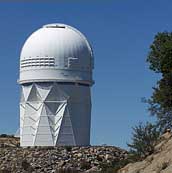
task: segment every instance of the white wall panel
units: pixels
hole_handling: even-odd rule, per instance
[[[33,146],[42,146],[49,145],[47,146],[64,145],[90,145],[90,128],[91,106],[91,98],[87,99],[83,102],[75,102],[76,97],[74,93],[78,93],[78,90],[85,92],[80,92],[80,96],[86,97],[90,96],[90,89],[81,89],[82,87],[85,88],[85,86],[73,86],[72,84],[68,85],[57,83],[39,83],[35,84],[30,82],[30,86],[35,88],[30,90],[30,92],[28,97],[29,101],[27,99],[24,103],[22,100],[21,113],[21,129],[20,133],[21,137],[21,146],[27,146],[28,143],[24,143],[31,140]],[[44,94],[40,94],[41,92],[45,93],[44,89],[49,91],[49,93],[53,93],[53,97],[48,94],[47,97],[41,98],[37,97],[37,92],[39,92],[39,96]],[[37,87],[42,88],[40,91]],[[25,88],[21,91],[25,92]],[[34,97],[33,101],[31,101],[33,96]],[[23,84],[23,88],[25,87]],[[34,99],[38,98],[37,100]]]

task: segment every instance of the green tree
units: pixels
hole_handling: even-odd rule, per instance
[[[150,99],[146,100],[149,105],[148,109],[151,115],[152,115],[157,117],[157,124],[161,132],[163,132],[168,128],[172,129],[172,33],[166,32],[162,32],[164,33],[158,33],[155,37],[153,42],[150,47],[150,51],[147,58],[147,62],[149,62],[149,65],[150,69],[157,73],[160,73],[162,77],[157,83],[156,87],[153,88],[153,93]]]
[[[161,133],[162,133],[168,128],[172,129],[172,32],[163,32],[157,34],[154,38],[154,40],[150,47],[150,50],[147,59],[148,64],[149,62],[149,68],[156,73],[159,73],[161,76],[161,78],[153,89],[153,93],[151,97],[144,102],[149,104],[148,110],[152,116],[156,116],[157,120],[155,126],[148,122],[144,125],[141,123],[133,128],[132,143],[127,145],[130,147],[130,154],[131,160],[135,160],[142,159],[154,152],[154,147]]]
[[[159,137],[159,131],[158,131],[156,126],[148,122],[145,125],[141,123],[140,122],[138,126],[133,127],[132,141],[131,144],[127,144],[130,148],[130,153],[131,161],[133,158],[133,161],[137,161],[138,159],[142,160],[143,159],[147,156],[153,153],[154,151],[154,147]]]
[[[150,51],[148,55],[147,62],[149,62],[150,66],[150,69],[158,73],[166,74],[167,73],[172,72],[172,37],[172,33],[166,32],[162,32],[164,33],[158,33],[155,37],[153,42],[150,47]]]

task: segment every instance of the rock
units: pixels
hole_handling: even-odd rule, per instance
[[[66,162],[65,161],[61,161],[58,165],[59,169],[60,168],[64,166]]]
[[[81,158],[82,157],[82,153],[78,153],[77,156],[77,157]]]
[[[126,151],[116,147],[110,146],[100,146],[78,147],[71,147],[70,149],[65,147],[28,147],[24,148],[15,146],[15,141],[18,141],[18,139],[6,140],[0,138],[0,147],[3,142],[4,147],[0,148],[0,169],[8,169],[13,172],[18,173],[24,172],[24,168],[28,172],[38,173],[43,172],[51,173],[56,172],[57,169],[64,168],[69,169],[76,168],[79,172],[90,171],[96,171],[96,172],[101,170],[101,162],[112,164],[114,160],[117,162],[122,159],[126,157],[127,153]],[[23,162],[24,160],[28,161],[24,163]],[[8,144],[6,147],[4,144]],[[114,153],[118,153],[118,155]],[[12,146],[11,143],[9,143],[12,142]]]
[[[109,154],[106,154],[105,157],[106,160],[108,160],[112,158],[113,157]]]
[[[170,139],[172,135],[172,133],[168,131],[162,135],[161,137],[162,141],[164,139]]]
[[[95,166],[91,168],[88,170],[84,172],[87,173],[92,173],[97,172],[95,173],[100,172],[98,168],[98,167]]]

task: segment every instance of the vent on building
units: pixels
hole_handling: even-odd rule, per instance
[[[55,65],[55,58],[53,57],[32,57],[25,59],[21,60],[20,68],[21,66],[21,68],[32,67],[54,67]]]

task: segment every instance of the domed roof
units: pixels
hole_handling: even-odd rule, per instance
[[[33,71],[38,70],[47,70],[49,69],[49,73],[52,72],[52,75],[48,76],[44,75],[41,71],[40,72],[41,79],[38,78],[38,80],[48,79],[61,79],[59,72],[59,70],[68,71],[68,77],[72,76],[76,79],[89,81],[92,79],[87,75],[91,76],[91,72],[93,68],[93,53],[90,45],[84,35],[76,29],[70,26],[63,24],[48,24],[39,29],[30,36],[26,41],[22,49],[20,59],[20,73],[31,70]],[[22,78],[27,78],[28,75],[23,76]],[[20,82],[22,82],[21,75],[20,76]],[[82,72],[84,73],[82,75],[78,74]],[[54,70],[56,70],[56,75],[54,71]],[[65,73],[61,71],[60,73]],[[70,70],[70,74],[68,70]]]
[[[82,34],[77,30],[70,26],[62,24],[48,24],[50,25],[45,25],[40,29],[35,32],[28,38],[23,47],[21,53],[21,60],[25,59],[29,57],[33,57],[37,56],[42,57],[46,56],[51,57],[55,57],[58,65],[58,60],[60,61],[59,62],[69,57],[75,58],[79,58],[80,60],[81,65],[89,65],[89,61],[92,57],[92,51],[90,46],[83,34]]]

